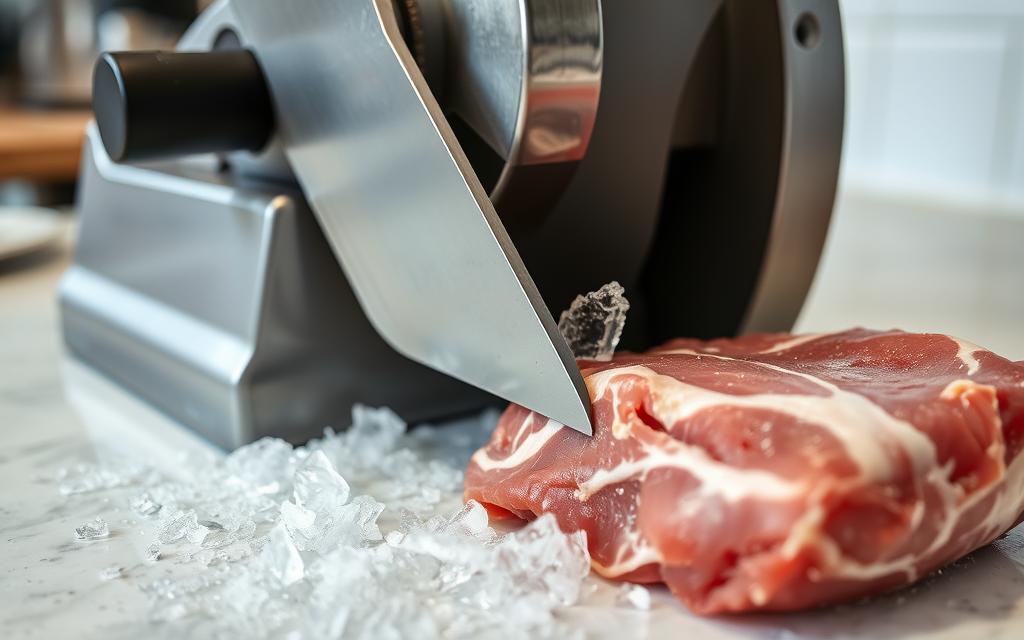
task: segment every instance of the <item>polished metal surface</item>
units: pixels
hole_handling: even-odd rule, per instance
[[[745,332],[790,330],[812,281],[828,227],[837,180],[843,128],[844,65],[837,2],[812,2],[724,0],[708,27],[695,58],[693,73],[681,100],[675,138],[688,146],[674,148],[669,160],[661,213],[642,281],[649,302],[649,341],[656,342],[682,334],[705,338]],[[815,24],[814,44],[800,44],[801,21]],[[678,128],[712,124],[714,137]],[[713,104],[712,117],[697,107]]]
[[[441,105],[463,119],[504,162],[488,187],[492,201],[506,226],[535,225],[558,200],[590,142],[599,101],[603,56],[603,25],[600,0],[421,0],[421,5],[442,4],[445,17],[447,69]],[[472,146],[466,150],[473,162],[477,160]]]
[[[485,185],[502,219],[514,221],[551,207],[571,177],[576,163],[584,156],[591,137],[599,100],[603,52],[601,0],[396,0],[396,9],[416,14],[404,36],[418,52],[415,58],[444,114],[460,117],[488,149],[479,154],[475,148],[465,149],[475,170],[493,175]],[[237,0],[219,0],[195,22],[179,43],[178,50],[210,50],[225,29],[233,30],[243,44],[250,44],[236,17]],[[260,155],[232,153],[231,161],[243,172],[280,179],[292,177],[279,144],[270,144]],[[492,163],[491,153],[502,162],[496,171],[482,165]]]
[[[445,11],[449,61],[444,103],[460,116],[511,165],[573,161],[583,158],[592,130],[599,97],[602,59],[602,25],[599,0],[424,0],[442,3]]]
[[[537,228],[512,229],[517,248],[551,308],[564,308],[580,290],[593,289],[614,278],[623,284],[633,305],[621,346],[637,351],[681,335],[707,338],[749,331],[790,329],[815,271],[831,211],[841,145],[844,68],[836,1],[805,3],[805,9],[821,18],[817,48],[794,49],[793,9],[782,0],[766,2],[738,0],[652,0],[640,3],[605,2],[603,6],[605,47],[601,103],[588,151],[560,200]]]
[[[652,343],[647,331],[648,317],[678,295],[647,296],[641,281],[663,213],[667,166],[672,149],[672,135],[678,109],[702,40],[721,9],[721,0],[647,0],[643,2],[603,2],[604,57],[600,106],[587,153],[562,196],[536,228],[514,229],[513,239],[551,309],[566,308],[580,291],[593,290],[614,279],[623,284],[632,306],[623,338],[623,347],[642,350]],[[665,238],[679,253],[685,253],[705,239],[679,234]],[[687,305],[702,306],[703,301],[690,299]],[[684,326],[677,335],[686,335]]]
[[[290,164],[371,322],[395,349],[409,357],[580,430],[590,433],[590,401],[582,377],[548,310],[401,37],[391,3],[384,0],[295,0],[286,4],[271,0],[251,0],[235,5],[241,30],[257,54],[274,98],[280,133]]]
[[[285,122],[282,134],[264,155],[230,154],[231,173],[217,173],[212,156],[190,181],[191,200],[178,188],[192,161],[161,167],[113,167],[103,156],[83,169],[83,244],[63,297],[67,342],[77,354],[202,432],[208,423],[180,407],[213,394],[224,418],[213,431],[230,444],[266,434],[289,435],[288,425],[319,426],[355,401],[394,405],[411,419],[438,417],[485,403],[478,391],[397,355],[372,329],[359,303],[382,332],[400,337],[394,345],[447,372],[489,372],[488,388],[505,397],[542,392],[578,411],[586,393],[546,309],[564,309],[575,295],[615,279],[625,284],[632,308],[621,347],[639,350],[668,337],[726,335],[746,330],[790,328],[813,274],[831,211],[842,132],[842,38],[835,1],[659,0],[605,3],[596,41],[538,37],[538,25],[557,24],[552,1],[492,3],[520,17],[522,68],[549,42],[550,86],[558,87],[558,68],[601,69],[600,103],[585,154],[578,160],[513,165],[498,157],[508,179],[489,181],[494,208],[447,124],[466,117],[447,110],[454,94],[449,79],[428,86],[398,34],[393,5],[385,0],[220,0],[198,20],[180,44],[181,49],[208,50],[228,28],[261,59]],[[474,31],[462,45],[484,46],[481,56],[459,94],[479,96],[478,115],[505,107],[483,60],[501,77],[515,56],[488,55],[485,44],[500,37]],[[181,318],[249,350],[243,377],[223,373],[246,357],[230,350],[183,348]],[[493,5],[462,0],[418,0],[420,9],[434,8],[426,51],[438,49],[438,31],[458,23],[451,12]],[[573,91],[520,92],[521,97],[544,95],[568,105]],[[797,26],[807,13],[815,20],[813,44]],[[524,132],[529,106],[516,110],[513,132]],[[358,304],[338,266],[340,260],[355,286]],[[449,62],[453,44],[448,31],[443,48]],[[298,175],[305,193],[287,187]],[[597,41],[603,54],[588,68]],[[577,0],[557,0],[563,10]]]
[[[762,270],[743,323],[743,331],[786,331],[792,327],[810,289],[828,229],[836,193],[844,127],[845,83],[843,40],[838,3],[815,0],[781,0],[776,4],[783,65],[781,84],[785,102],[784,121],[785,139],[777,182],[777,195]]]
[[[346,426],[353,403],[390,406],[412,422],[470,411],[492,401],[484,393],[394,353],[370,326],[300,192],[277,185],[240,184],[227,175],[170,163],[143,167],[116,165],[106,156],[94,130],[89,132],[83,158],[79,201],[81,228],[74,262],[60,287],[61,325],[69,351],[222,447],[232,448],[270,434],[297,442],[318,435],[325,426]]]
[[[232,37],[237,39],[240,46],[248,46],[245,36],[239,29],[234,7],[238,0],[218,0],[212,4],[195,20],[182,37],[175,48],[179,51],[207,51],[217,47],[223,42],[222,34],[229,33]],[[229,154],[228,158],[234,171],[261,179],[294,182],[294,175],[288,163],[278,137],[276,136],[257,154],[244,151]]]
[[[514,138],[511,157],[519,164],[535,165],[579,160],[584,156],[591,136],[598,106],[603,58],[603,46],[601,6],[597,0],[561,0],[557,2],[530,0],[525,4],[526,32],[530,38],[527,49],[527,73],[519,116],[520,125]]]
[[[526,92],[525,77],[528,73],[526,47],[530,36],[524,30],[523,0],[420,0],[419,5],[428,7],[435,6],[444,14],[445,68],[443,92],[435,94],[441,102],[459,116],[496,152],[504,159],[512,157],[520,120],[520,107]]]

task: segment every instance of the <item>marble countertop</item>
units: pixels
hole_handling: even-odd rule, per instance
[[[0,266],[0,543],[0,638],[113,638],[152,637],[158,631],[147,624],[147,598],[139,586],[165,575],[181,575],[197,570],[194,564],[144,562],[144,550],[152,538],[152,525],[100,494],[60,496],[55,476],[58,469],[83,461],[99,461],[125,455],[168,469],[181,451],[213,451],[210,446],[80,364],[65,358],[60,347],[54,289],[68,259],[67,252],[45,259]],[[682,637],[724,639],[874,638],[899,637],[929,639],[1024,638],[1024,528],[1018,528],[1002,539],[911,588],[870,601],[797,614],[744,616],[712,619],[694,617],[662,590],[654,590],[654,606],[649,612],[610,607],[612,588],[604,586],[564,615],[594,637],[625,638]],[[98,515],[111,524],[111,536],[106,540],[85,544],[75,541],[73,529]],[[102,581],[99,571],[113,564],[125,567],[123,579]],[[1015,349],[1013,332],[1006,331],[1004,348]],[[814,326],[817,312],[812,308],[802,322]],[[1019,260],[1006,264],[1020,270]]]

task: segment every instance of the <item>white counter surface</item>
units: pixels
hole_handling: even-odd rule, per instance
[[[200,570],[193,564],[143,562],[144,550],[152,537],[152,524],[142,521],[99,493],[65,497],[57,493],[55,470],[79,462],[126,454],[155,465],[170,465],[181,450],[209,450],[209,446],[86,368],[61,356],[53,289],[68,257],[64,256],[43,263],[0,267],[0,638],[125,638],[157,635],[146,621],[147,599],[138,586],[168,573],[181,574]],[[610,607],[612,588],[602,586],[584,604],[564,613],[595,637],[622,638],[926,638],[931,639],[1024,638],[1024,527],[913,588],[863,603],[797,614],[702,619],[690,614],[663,591],[655,591],[654,608],[648,612]],[[990,329],[1007,355],[1024,359],[1024,336],[999,324],[999,313],[1016,314],[1024,300],[1019,249],[1024,241],[1024,225],[1011,226],[998,250],[1015,251],[1017,258],[988,254],[984,263],[1001,287],[988,286],[999,301],[989,308]],[[810,330],[843,320],[859,323],[850,295],[881,295],[862,281],[842,283],[845,263],[856,265],[856,248],[832,246],[823,273],[834,282],[819,282],[801,325]],[[86,544],[74,541],[73,529],[100,514],[110,523],[112,532],[108,540]],[[848,237],[870,240],[872,219],[847,216],[836,222]],[[111,564],[125,567],[123,579],[100,581],[98,572]],[[891,325],[914,325],[913,319],[895,305]],[[942,274],[920,265],[920,250],[913,257],[918,270],[941,282]],[[974,290],[972,304],[984,316],[983,291]],[[820,309],[822,298],[834,309],[845,299],[841,313]],[[964,336],[985,345],[985,335]],[[971,315],[966,313],[952,321],[966,324]],[[929,311],[927,321],[934,325],[942,322]],[[878,315],[877,309],[862,316],[869,321]],[[960,269],[955,255],[949,269]],[[966,221],[972,229],[980,222]]]

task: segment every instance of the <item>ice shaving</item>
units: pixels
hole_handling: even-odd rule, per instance
[[[267,437],[224,456],[183,459],[174,478],[134,461],[116,465],[80,464],[60,472],[58,490],[71,499],[83,494],[106,494],[156,532],[143,553],[146,562],[185,565],[190,571],[146,584],[150,620],[172,635],[214,637],[243,635],[260,638],[382,637],[451,638],[565,638],[575,634],[560,618],[559,610],[577,603],[583,595],[591,564],[584,532],[563,534],[553,516],[544,516],[515,531],[495,532],[485,508],[476,501],[462,502],[463,470],[471,453],[485,443],[499,416],[496,410],[485,411],[458,430],[425,426],[412,430],[390,409],[355,406],[350,427],[297,447]],[[575,300],[558,324],[577,357],[609,359],[619,339],[628,306],[621,286],[614,282]],[[111,536],[111,526],[100,517],[75,528],[74,537],[81,545]],[[650,597],[641,586],[620,592],[619,606],[647,609]],[[113,565],[100,572],[99,581],[117,580],[131,571]]]
[[[480,503],[461,504],[462,470],[470,452],[484,441],[498,416],[493,410],[479,416],[453,440],[442,428],[422,427],[411,431],[391,410],[356,406],[351,427],[296,448],[280,440],[265,438],[221,458],[184,459],[175,478],[133,463],[111,466],[82,465],[63,474],[68,497],[102,494],[156,531],[143,554],[146,562],[175,564],[177,576],[158,579],[142,586],[150,601],[149,619],[172,637],[340,638],[416,637],[423,638],[536,637],[572,637],[572,630],[559,620],[559,610],[580,600],[590,565],[584,533],[562,534],[552,516],[511,532],[496,533]],[[78,545],[108,539],[120,527],[101,518],[80,524],[71,534]],[[97,576],[99,583],[131,576],[131,568],[110,565]]]

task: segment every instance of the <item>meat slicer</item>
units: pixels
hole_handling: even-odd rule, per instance
[[[578,294],[615,279],[625,286],[633,309],[620,347],[639,350],[674,336],[706,337],[791,327],[811,282],[830,219],[840,158],[844,103],[843,44],[835,0],[288,0],[219,0],[198,18],[173,52],[107,53],[94,74],[94,120],[87,133],[79,188],[80,235],[75,259],[60,288],[63,334],[70,352],[221,446],[232,447],[268,434],[300,441],[330,424],[344,424],[352,403],[387,404],[411,421],[443,419],[505,398],[583,431],[591,430],[586,386],[552,317]]]

